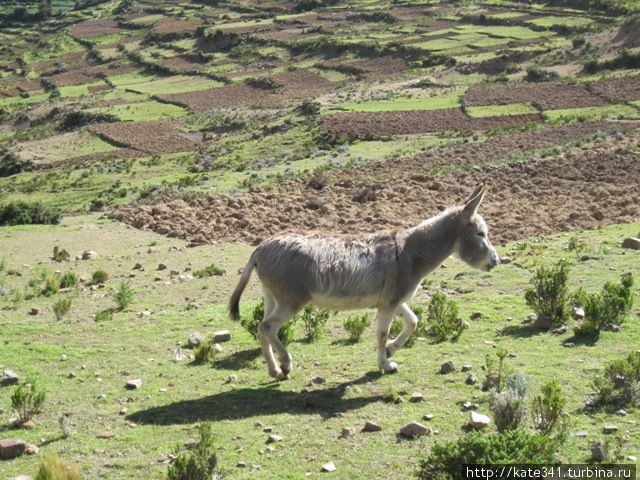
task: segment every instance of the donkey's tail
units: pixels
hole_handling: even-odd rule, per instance
[[[256,266],[255,251],[250,258],[241,275],[239,282],[232,295],[229,302],[229,310],[231,318],[236,321],[240,320],[239,304],[241,296],[250,278],[252,272]]]

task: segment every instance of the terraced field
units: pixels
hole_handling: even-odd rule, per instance
[[[452,377],[434,375],[444,360],[473,364],[474,375],[496,346],[510,350],[512,367],[530,376],[533,389],[556,377],[567,398],[568,436],[558,453],[564,462],[587,463],[596,440],[608,440],[612,462],[637,462],[640,446],[635,403],[627,416],[583,407],[593,394],[592,378],[608,362],[637,349],[639,294],[621,333],[604,332],[596,344],[579,343],[570,332],[542,333],[524,322],[531,313],[522,296],[535,269],[567,257],[574,273],[570,286],[594,289],[627,273],[640,274],[638,252],[621,248],[622,237],[640,236],[640,5],[637,1],[425,2],[374,0],[253,1],[123,0],[33,2],[0,1],[0,212],[34,202],[65,217],[60,225],[0,225],[0,370],[9,369],[47,388],[46,404],[31,430],[14,428],[10,396],[16,387],[0,387],[0,439],[18,437],[81,467],[83,478],[165,478],[176,449],[192,443],[198,421],[212,421],[221,476],[228,478],[305,478],[323,475],[339,478],[412,478],[437,441],[458,439],[468,434],[466,401],[473,401],[483,413],[490,413],[491,395]],[[282,231],[329,231],[354,234],[407,228],[459,202],[481,181],[489,187],[482,211],[506,264],[487,274],[473,272],[453,258],[424,281],[412,306],[424,308],[436,291],[459,301],[462,317],[478,319],[458,342],[434,344],[424,339],[398,354],[402,370],[396,376],[375,374],[372,330],[362,344],[345,342],[341,314],[318,343],[303,342],[299,321],[292,346],[299,370],[289,382],[269,383],[254,338],[226,314],[226,303],[253,246]],[[232,338],[208,365],[192,368],[183,346],[190,333],[230,329]],[[48,296],[33,293],[43,276],[77,272],[79,285]],[[0,462],[0,479],[37,472],[40,455]],[[430,435],[410,440],[398,434],[400,426],[434,412]],[[136,298],[130,308],[112,309],[119,282],[133,285]],[[249,317],[260,295],[252,279],[241,312]],[[53,301],[71,298],[72,309],[62,320],[54,319]],[[126,392],[122,383],[129,377],[143,377],[143,388]],[[193,273],[214,264],[226,271],[204,279]],[[66,248],[72,256],[58,264],[50,258],[54,247]],[[383,431],[370,434],[359,431],[366,420],[382,423]],[[109,280],[94,285],[89,278],[98,267],[108,272]],[[68,418],[71,434],[58,435],[60,417]],[[285,440],[266,445],[269,427]],[[424,394],[423,403],[405,402],[415,390]],[[338,467],[334,473],[320,473],[329,460]],[[99,256],[80,261],[85,249],[97,251]],[[616,432],[603,438],[603,426],[618,425]],[[96,313],[110,311],[109,320],[96,322]],[[339,438],[342,427],[359,430]]]

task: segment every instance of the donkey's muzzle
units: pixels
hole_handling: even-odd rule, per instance
[[[496,266],[500,264],[500,260],[498,254],[494,250],[491,255],[490,261],[487,263],[486,267],[487,271],[489,271],[496,267]]]

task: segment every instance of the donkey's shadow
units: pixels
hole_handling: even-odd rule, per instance
[[[283,388],[275,382],[256,388],[240,388],[196,399],[182,400],[169,404],[139,411],[129,415],[127,419],[136,423],[162,425],[188,424],[200,421],[213,421],[241,419],[285,413],[297,415],[314,414],[327,418],[334,417],[336,413],[359,409],[371,403],[383,401],[382,395],[356,397],[347,399],[343,398],[349,386],[367,383],[380,377],[380,372],[370,372],[355,380],[322,389],[315,389],[311,391],[294,392]]]

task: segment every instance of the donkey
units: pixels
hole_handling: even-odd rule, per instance
[[[287,379],[292,369],[292,358],[277,335],[280,328],[308,303],[335,311],[370,308],[376,308],[377,365],[381,371],[390,373],[398,370],[397,364],[388,360],[407,340],[416,329],[418,319],[407,303],[415,294],[422,279],[453,253],[470,266],[487,271],[499,264],[498,254],[489,240],[487,225],[477,211],[485,193],[485,185],[480,185],[465,201],[463,205],[450,208],[414,227],[403,230],[364,235],[300,234],[283,234],[265,240],[252,253],[228,304],[232,319],[239,320],[239,300],[255,268],[263,287],[264,303],[264,317],[258,327],[258,337],[270,376],[280,380]],[[404,327],[398,337],[388,342],[390,325],[395,315],[402,316]],[[274,355],[274,349],[279,359],[279,366]]]

